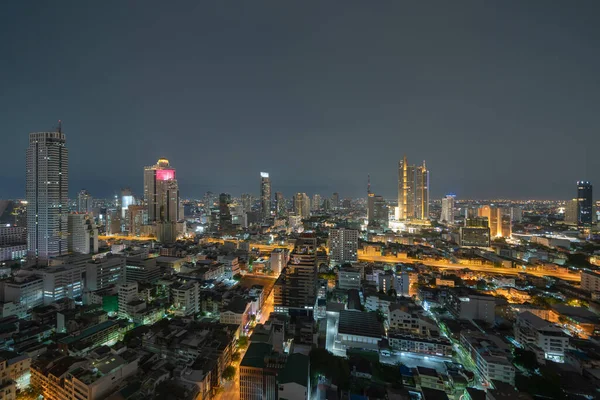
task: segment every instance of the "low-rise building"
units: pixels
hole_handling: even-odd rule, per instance
[[[448,291],[445,304],[449,311],[459,319],[472,320],[481,320],[491,325],[495,324],[495,314],[496,300],[493,296],[481,294],[473,290],[462,288],[453,288]]]
[[[520,343],[524,345],[529,345],[541,349],[546,359],[558,362],[564,362],[565,351],[569,346],[569,336],[553,324],[529,312],[518,314],[514,326],[515,339]]]
[[[376,350],[378,349],[378,345],[385,333],[382,323],[377,318],[377,314],[373,312],[365,312],[349,310],[341,310],[340,315],[337,337],[345,348],[362,348]]]
[[[507,345],[497,336],[484,334],[480,332],[462,331],[460,337],[460,342],[469,353],[482,377],[489,383],[493,381],[499,381],[514,385],[515,375],[515,369],[512,363],[508,359],[510,352]]]
[[[353,289],[360,290],[361,286],[361,274],[360,270],[353,267],[349,265],[343,265],[338,272],[338,288],[342,290],[348,290]]]
[[[388,333],[388,341],[391,348],[396,351],[435,355],[440,356],[451,357],[453,351],[452,346],[452,342],[446,338],[442,337],[432,337],[424,335],[416,335],[390,331]]]

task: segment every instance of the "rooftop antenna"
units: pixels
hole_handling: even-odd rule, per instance
[[[367,191],[369,196],[371,193],[371,189],[370,178],[370,174],[368,174],[368,189]]]
[[[62,133],[62,121],[60,120],[58,120],[57,132],[60,133]]]

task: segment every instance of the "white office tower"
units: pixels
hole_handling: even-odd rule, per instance
[[[451,194],[447,194],[442,200],[442,207],[440,221],[449,224],[453,224],[454,222],[455,199],[455,195]]]
[[[357,230],[341,228],[337,229],[330,229],[329,236],[330,258],[330,265],[340,265],[346,263],[350,263],[357,262],[358,244],[358,238],[359,234]]]
[[[98,252],[98,230],[90,214],[68,214],[68,251],[72,253],[89,254]]]
[[[68,174],[68,151],[65,145],[66,141],[65,136],[59,127],[57,132],[45,132],[31,133],[29,137],[29,146],[26,153],[26,189],[27,209],[28,255],[33,259],[43,262],[50,258],[67,253]]]

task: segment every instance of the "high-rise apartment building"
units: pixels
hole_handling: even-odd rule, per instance
[[[286,207],[285,200],[284,196],[282,192],[276,192],[275,196],[276,206],[276,212],[278,217],[284,217],[286,214]]]
[[[67,253],[68,179],[68,151],[66,147],[66,138],[60,127],[56,132],[45,132],[31,133],[29,137],[29,146],[26,153],[26,188],[27,210],[28,255],[38,260],[44,261],[52,257]]]
[[[340,228],[338,229],[330,229],[329,234],[330,262],[331,265],[340,265],[346,263],[350,263],[357,262],[359,231],[351,229]]]
[[[400,220],[417,219],[425,220],[429,218],[429,172],[424,161],[422,166],[409,165],[406,156],[399,162],[398,171],[398,216]]]
[[[577,216],[577,223],[579,227],[590,227],[593,221],[593,207],[592,188],[592,184],[588,181],[577,181],[577,199],[578,203]]]
[[[78,194],[78,206],[77,211],[81,213],[91,213],[93,209],[93,199],[90,193],[85,189],[82,189]]]
[[[169,165],[169,161],[164,158],[160,158],[155,166],[144,167],[144,196],[148,210],[148,222],[170,221],[175,222],[180,219],[179,212],[179,194],[178,183],[176,179],[176,170]]]
[[[260,172],[261,178],[261,210],[263,219],[267,219],[270,217],[271,209],[271,181],[269,175],[269,173],[265,172]]]
[[[442,207],[440,221],[450,224],[454,224],[454,216],[455,198],[456,196],[452,194],[447,194],[442,200]]]
[[[307,219],[310,215],[310,199],[306,193],[297,193],[294,198],[294,210],[296,215],[301,217],[303,219]]]
[[[378,227],[383,228],[387,227],[388,223],[388,210],[387,205],[385,201],[382,196],[376,195],[373,193],[369,193],[367,200],[367,223],[369,227]]]
[[[317,211],[321,209],[321,195],[319,194],[314,194],[312,199],[312,203],[311,208],[313,211]]]
[[[250,212],[252,209],[252,205],[253,201],[252,196],[251,194],[242,194],[241,197],[242,208],[243,212]]]
[[[222,192],[219,196],[219,230],[223,232],[227,232],[231,231],[232,227],[232,217],[230,209],[231,195]]]
[[[340,206],[340,199],[339,194],[340,193],[334,192],[331,199],[331,207],[335,210],[337,210]]]
[[[484,205],[478,209],[478,216],[481,217],[487,218],[490,231],[491,238],[500,237],[510,237],[512,233],[512,226],[510,213],[501,207],[490,205]]]
[[[274,285],[274,305],[275,311],[284,312],[313,310],[315,305],[317,293],[318,270],[317,259],[317,239],[310,236],[303,236],[296,241],[294,249],[290,255],[290,259],[288,264],[284,269]]]

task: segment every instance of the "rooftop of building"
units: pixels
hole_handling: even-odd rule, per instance
[[[366,312],[350,310],[341,310],[338,328],[338,333],[369,337],[380,338],[385,334],[382,323],[377,318],[377,314],[373,312]]]
[[[109,320],[93,326],[83,330],[80,334],[73,336],[66,337],[59,340],[60,343],[67,344],[71,344],[84,339],[97,333],[101,331],[109,328],[113,326],[118,325],[118,321]]]
[[[296,383],[307,388],[309,380],[309,357],[300,353],[294,353],[288,357],[284,368],[280,372],[278,376],[278,380],[280,384],[292,383]]]
[[[265,365],[265,358],[271,354],[273,350],[272,345],[267,343],[251,343],[248,348],[240,364],[241,367],[246,367],[263,368]]]

